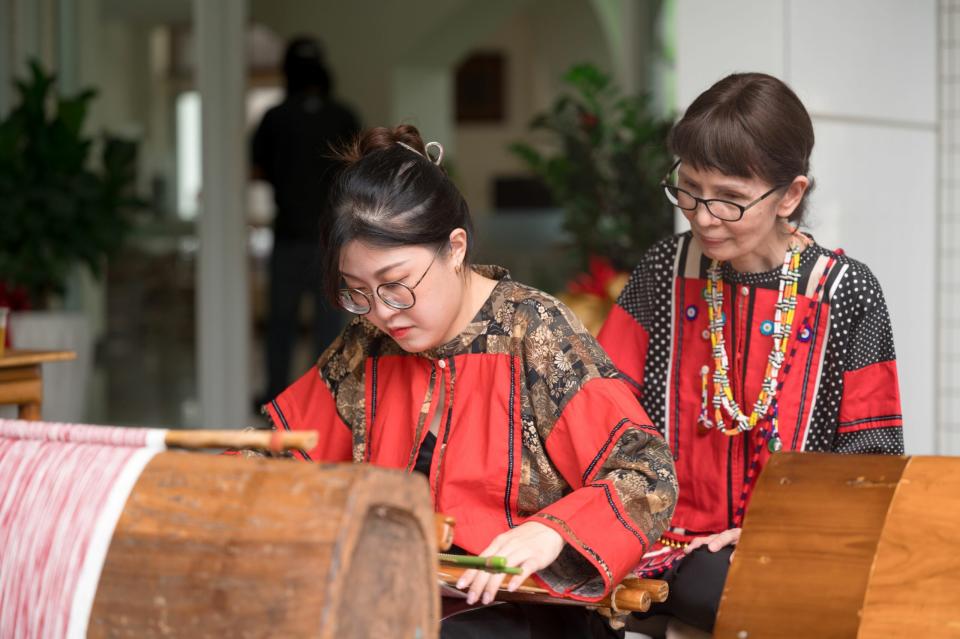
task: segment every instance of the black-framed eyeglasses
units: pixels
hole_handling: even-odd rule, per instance
[[[786,185],[781,184],[774,187],[748,204],[744,205],[724,199],[712,198],[707,199],[698,197],[674,184],[670,184],[668,180],[673,173],[679,166],[682,161],[678,160],[667,173],[661,183],[668,201],[673,205],[686,212],[694,212],[700,203],[704,205],[709,214],[720,220],[733,222],[741,220],[746,211]]]
[[[416,302],[414,290],[422,281],[446,244],[442,244],[437,250],[430,263],[417,281],[411,287],[399,281],[388,282],[381,284],[375,290],[377,297],[387,306],[396,310],[406,310],[414,306]],[[342,288],[339,292],[338,301],[345,310],[358,315],[368,314],[372,308],[374,298],[371,294],[355,288]]]

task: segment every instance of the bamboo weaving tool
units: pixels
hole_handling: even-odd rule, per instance
[[[665,602],[670,589],[665,581],[650,579],[628,578],[613,589],[613,593],[599,602],[586,602],[556,596],[530,579],[526,579],[516,591],[510,592],[504,586],[497,592],[497,599],[504,601],[566,605],[593,606],[603,608],[608,608],[617,613],[636,612],[646,612],[653,602]],[[454,588],[466,570],[474,569],[511,574],[521,574],[521,569],[507,566],[504,557],[479,557],[444,554],[439,555],[440,564],[438,575],[440,583]],[[455,523],[454,518],[441,514],[435,514],[435,529],[440,551],[451,548]]]
[[[169,430],[165,432],[164,441],[168,447],[190,449],[217,448],[248,449],[248,448],[270,450],[276,452],[291,450],[309,450],[316,446],[318,437],[316,431],[298,431],[294,432],[255,430]]]

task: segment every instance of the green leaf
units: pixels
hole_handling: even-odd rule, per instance
[[[563,77],[563,91],[546,110],[532,118],[530,129],[552,138],[554,151],[547,154],[523,143],[514,143],[508,148],[546,183],[554,198],[565,209],[564,228],[571,236],[578,261],[585,268],[590,255],[603,253],[625,268],[631,268],[650,244],[672,231],[672,210],[663,196],[659,182],[671,162],[665,144],[673,119],[660,117],[652,111],[649,95],[624,95],[607,74],[587,63],[570,67]]]
[[[45,72],[38,62],[31,61],[27,77],[15,81],[20,100],[0,122],[0,245],[0,281],[11,287],[25,289],[35,301],[43,300],[50,292],[62,291],[67,274],[78,263],[86,264],[96,274],[100,272],[105,257],[117,249],[130,226],[129,214],[144,203],[135,195],[137,144],[108,137],[103,142],[101,160],[96,164],[91,157],[94,141],[83,133],[83,125],[96,92],[88,89],[71,96],[60,96],[52,106],[55,77]]]

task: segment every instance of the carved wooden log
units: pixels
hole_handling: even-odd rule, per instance
[[[455,521],[453,517],[439,513],[435,513],[435,536],[437,543],[437,550],[440,552],[446,552],[452,547],[454,536]]]
[[[960,561],[954,542],[960,529],[960,458],[926,457],[849,456],[806,453],[775,454],[761,474],[747,514],[742,535],[725,585],[714,636],[747,639],[758,637],[957,637],[960,632]]]
[[[305,464],[285,460],[247,459],[171,452],[158,454],[144,470],[129,497],[110,544],[91,613],[88,637],[390,637],[431,638],[438,633],[439,605],[434,520],[426,482],[420,477],[366,466]]]

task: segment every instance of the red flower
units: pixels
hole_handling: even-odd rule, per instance
[[[607,287],[611,280],[616,277],[618,273],[607,258],[597,256],[590,256],[588,272],[579,274],[567,286],[569,292],[573,294],[590,294],[605,298],[608,296]]]
[[[29,297],[24,288],[10,288],[4,283],[0,281],[0,307],[6,307],[13,311],[29,310],[31,305]]]

